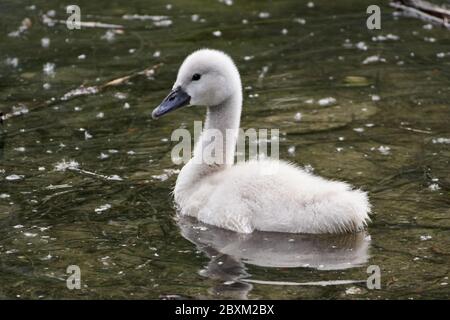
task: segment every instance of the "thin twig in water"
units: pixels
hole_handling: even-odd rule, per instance
[[[80,26],[80,27],[87,28],[95,28],[114,29],[124,29],[124,26],[115,24],[104,23],[100,22],[90,21],[80,21],[78,22]],[[60,20],[52,19],[47,16],[45,16],[46,22],[48,24],[53,24],[58,23],[66,25],[67,24],[67,20]]]
[[[431,134],[434,132],[424,130],[416,129],[409,127],[399,127],[402,129],[409,131],[415,132],[418,133]]]
[[[55,99],[48,100],[43,102],[39,102],[36,104],[29,107],[30,111],[36,109],[44,107],[48,107],[59,103],[69,101],[82,96],[93,95],[101,92],[111,87],[114,87],[122,85],[127,82],[136,78],[144,76],[145,77],[149,77],[153,76],[158,68],[162,66],[162,62],[153,66],[134,73],[111,80],[101,85],[87,86],[81,85],[77,88],[67,92],[59,98]],[[22,115],[28,112],[28,107],[25,112],[19,112],[13,110],[7,113],[0,113],[0,122],[16,116]]]
[[[406,16],[415,17],[446,28],[450,30],[450,10],[444,7],[441,7],[425,1],[421,0],[395,0],[390,3],[390,6],[396,8],[400,12]]]

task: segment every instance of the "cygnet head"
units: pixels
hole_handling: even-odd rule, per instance
[[[171,92],[161,103],[158,107],[153,110],[152,117],[156,119],[172,111],[188,105],[193,105],[213,107],[222,107],[226,101],[232,98],[239,99],[235,102],[240,104],[242,97],[240,76],[238,70],[233,61],[227,54],[217,50],[205,49],[201,49],[189,55],[184,61],[179,69],[177,78]]]

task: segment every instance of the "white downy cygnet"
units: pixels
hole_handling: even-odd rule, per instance
[[[207,106],[207,113],[204,129],[195,147],[193,156],[182,169],[177,179],[174,191],[174,197],[180,214],[194,217],[203,222],[208,224],[242,233],[250,233],[255,230],[296,233],[334,233],[355,232],[363,230],[369,220],[370,206],[367,194],[360,190],[355,190],[347,183],[327,180],[307,172],[292,164],[277,160],[268,159],[234,163],[237,135],[239,128],[242,104],[242,87],[238,70],[230,57],[221,51],[206,49],[201,49],[188,56],[180,67],[176,81],[171,92],[153,112],[152,117],[156,119],[169,112],[187,105]],[[215,146],[214,152],[223,156],[224,161],[217,163],[206,163],[203,158],[204,151],[211,143],[211,137],[204,133],[212,129],[221,132],[224,139],[223,143]]]

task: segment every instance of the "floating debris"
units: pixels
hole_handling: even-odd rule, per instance
[[[18,37],[32,26],[32,21],[28,18],[24,18],[21,23],[21,24],[18,29],[18,30],[8,33],[8,36],[11,37]]]
[[[44,48],[48,48],[50,45],[50,39],[46,37],[45,37],[41,39],[41,46]]]
[[[265,19],[270,17],[270,13],[268,12],[259,12],[258,17],[262,19]]]
[[[123,100],[127,98],[127,94],[120,92],[116,92],[115,94],[114,92],[114,97],[120,100]]]
[[[368,47],[365,42],[361,41],[362,42],[358,42],[356,45],[356,48],[363,51],[367,51],[368,49]]]
[[[109,175],[111,176],[107,176],[106,179],[106,180],[115,181],[123,181],[123,180],[120,176],[116,175]]]
[[[229,6],[232,6],[233,4],[233,0],[219,0],[219,2]]]
[[[375,56],[370,56],[365,59],[362,63],[362,64],[366,64],[380,62],[385,62],[387,61],[383,58],[382,58],[378,55],[373,55]]]
[[[343,46],[345,48],[349,49],[353,47],[353,45],[350,40],[351,39],[345,39]]]
[[[306,20],[302,18],[295,18],[294,21],[295,22],[299,24],[304,25],[306,24]]]
[[[68,163],[64,158],[63,160],[55,165],[55,171],[59,171],[63,172],[67,170],[75,171],[76,172],[97,178],[99,178],[110,181],[123,181],[123,180],[120,176],[116,175],[110,175],[108,176],[85,170],[79,168],[79,163],[71,159]]]
[[[290,146],[287,151],[288,151],[288,154],[292,156],[295,155],[295,150],[296,150],[295,146]]]
[[[45,188],[45,189],[49,190],[53,190],[67,188],[73,187],[69,184],[65,184],[55,185],[50,184],[50,185]]]
[[[216,32],[215,30],[212,34],[216,37],[220,37],[222,34],[222,32],[218,30]]]
[[[421,235],[420,238],[421,241],[426,241],[432,239],[432,236],[428,235]]]
[[[86,130],[84,132],[84,136],[85,140],[88,140],[94,137]]]
[[[269,67],[267,66],[263,66],[263,67],[258,77],[261,80],[265,77],[269,70]]]
[[[164,174],[156,175],[152,175],[152,179],[153,178],[160,181],[165,181],[170,177],[167,174],[163,173]]]
[[[45,261],[51,260],[52,256],[53,257],[49,252],[49,254],[41,258],[40,260]]]
[[[432,191],[437,191],[441,189],[439,185],[440,184],[434,183],[432,185],[431,183],[428,187],[429,190]]]
[[[367,86],[371,84],[371,81],[365,77],[357,76],[346,76],[344,79],[344,81],[347,86],[356,87],[363,87]]]
[[[400,37],[396,35],[390,34],[389,34],[385,36],[384,35],[380,35],[372,37],[372,41],[376,42],[380,42],[389,40],[396,41],[400,39]]]
[[[360,288],[356,287],[351,287],[347,289],[346,289],[345,293],[349,295],[354,295],[363,293],[362,292],[362,290]]]
[[[94,209],[94,211],[98,214],[99,214],[105,211],[110,209],[112,206],[109,204],[104,204],[106,205],[102,205],[99,207]]]
[[[43,70],[44,74],[48,76],[52,76],[52,78],[55,74],[55,66],[57,66],[53,63],[48,62],[43,65]]]
[[[55,164],[54,169],[54,170],[63,172],[67,170],[74,170],[79,169],[79,163],[74,160],[70,160],[67,162],[64,158],[63,160]]]
[[[9,175],[4,178],[8,181],[12,181],[21,180],[24,178],[24,175],[20,175],[12,174],[13,175]]]
[[[336,103],[336,99],[332,97],[325,97],[327,98],[323,98],[318,101],[318,104],[321,106],[328,106],[332,105]]]
[[[172,25],[173,24],[172,20],[165,20],[161,21],[157,21],[152,23],[157,27],[168,27]]]
[[[380,99],[381,99],[379,95],[371,95],[371,100],[375,102],[380,101]]]
[[[178,169],[163,169],[164,173],[163,173],[159,175],[153,175],[152,178],[153,178],[160,181],[165,181],[171,177],[172,175],[177,174],[181,171]]]
[[[112,24],[97,22],[81,21],[79,22],[81,27],[90,28],[99,28],[112,29],[116,29],[120,32],[124,32],[121,30],[125,27],[124,26],[115,24]],[[62,23],[66,23],[66,21],[59,21]]]
[[[436,54],[437,58],[445,58],[446,56],[450,56],[450,52],[444,53],[445,52],[441,52]]]
[[[122,18],[125,20],[139,20],[143,21],[148,20],[155,22],[161,21],[169,19],[169,17],[168,16],[160,15],[141,15],[137,14],[129,15],[131,14],[127,14],[122,16]]]
[[[450,144],[450,138],[445,138],[441,137],[439,138],[433,138],[432,141],[433,144]]]
[[[302,114],[299,112],[297,112],[294,117],[294,120],[298,122],[301,121],[302,117]]]
[[[25,237],[29,237],[33,238],[37,236],[38,235],[37,233],[25,232],[23,233]]]
[[[41,16],[42,20],[43,23],[49,27],[53,27],[58,21],[51,18],[55,16],[51,14],[55,13],[54,12],[54,9],[53,11],[49,11]]]
[[[112,30],[107,30],[105,34],[100,38],[109,42],[111,42],[115,40],[115,32]]]
[[[390,153],[391,148],[387,146],[381,146],[377,149],[381,154],[385,155],[389,155]]]
[[[8,58],[5,59],[5,65],[10,66],[14,68],[17,68],[19,64],[19,59],[15,57],[13,58],[8,57]]]
[[[88,87],[80,86],[79,88],[72,90],[64,94],[61,98],[62,101],[65,101],[73,98],[79,96],[95,94],[98,92],[98,88],[96,86],[92,86]]]
[[[133,20],[148,21],[152,21],[155,26],[160,27],[166,27],[171,26],[173,22],[170,20],[168,16],[160,15],[144,15],[132,14],[134,15],[126,14],[128,15],[123,15],[122,18],[126,20]]]

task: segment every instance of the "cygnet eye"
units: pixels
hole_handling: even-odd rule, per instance
[[[192,76],[192,81],[198,81],[201,77],[201,75],[197,73]]]

